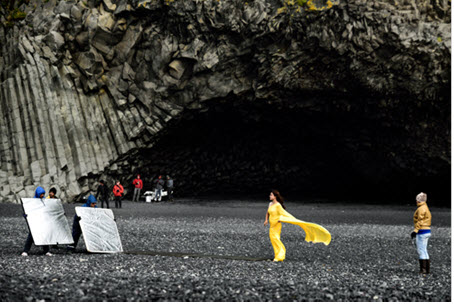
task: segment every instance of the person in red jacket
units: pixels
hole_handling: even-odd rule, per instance
[[[124,190],[123,186],[120,183],[120,181],[117,181],[113,188],[113,192],[115,197],[115,207],[117,208],[121,208],[121,200]]]
[[[140,178],[140,175],[137,175],[137,177],[133,182],[134,188],[135,186],[133,197],[133,202],[137,200],[137,202],[139,201],[140,197],[140,193],[143,188],[143,182]]]

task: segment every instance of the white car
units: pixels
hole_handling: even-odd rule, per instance
[[[152,202],[155,198],[155,191],[147,191],[142,195],[145,197],[145,201],[148,202]],[[161,198],[158,200],[161,201],[162,197],[167,196],[167,191],[163,190],[161,192]]]

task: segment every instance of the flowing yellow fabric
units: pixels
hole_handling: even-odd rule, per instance
[[[305,242],[323,243],[327,246],[331,241],[331,235],[328,230],[321,226],[313,223],[306,222],[299,220],[283,209],[282,205],[278,203],[277,204],[271,205],[268,210],[269,216],[270,229],[269,233],[271,242],[275,253],[275,261],[284,261],[286,252],[284,246],[280,239],[280,237],[282,226],[281,222],[289,223],[300,226],[306,232]]]

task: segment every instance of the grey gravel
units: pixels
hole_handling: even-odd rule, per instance
[[[116,254],[88,254],[81,239],[76,254],[66,254],[63,248],[51,249],[55,255],[51,257],[42,256],[40,249],[33,246],[28,257],[19,256],[28,233],[19,205],[0,204],[0,234],[2,238],[0,245],[0,301],[394,301],[451,301],[451,247],[450,208],[431,208],[433,216],[433,229],[429,247],[432,263],[432,274],[426,277],[418,275],[417,255],[409,237],[412,227],[413,206],[397,206],[333,204],[313,201],[308,203],[289,203],[287,209],[297,218],[322,224],[332,233],[333,239],[329,246],[305,243],[303,231],[298,227],[284,224],[282,238],[287,250],[287,259],[282,263],[263,261],[256,262],[224,259]],[[210,201],[180,200],[172,204],[166,203],[149,204],[125,202],[123,209],[114,209],[120,233],[125,251],[150,251],[183,252],[263,258],[273,258],[273,252],[263,220],[267,202],[247,201]],[[74,205],[65,205],[68,218],[74,214]]]

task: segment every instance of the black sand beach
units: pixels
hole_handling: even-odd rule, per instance
[[[296,226],[284,224],[281,238],[287,249],[287,259],[282,263],[274,263],[268,260],[273,258],[273,250],[268,237],[268,229],[263,226],[267,201],[248,201],[179,199],[174,203],[138,203],[124,202],[123,209],[114,209],[125,254],[87,254],[82,239],[75,254],[69,254],[62,248],[52,250],[54,257],[42,256],[40,248],[33,246],[28,257],[20,256],[27,234],[27,228],[20,205],[0,204],[0,256],[0,301],[272,301],[451,301],[451,209],[431,207],[433,227],[428,249],[432,263],[431,275],[422,278],[418,273],[418,256],[410,238],[413,223],[412,216],[416,207],[412,205],[371,205],[312,200],[308,202],[288,202],[287,210],[300,220],[321,224],[332,233],[332,241],[329,246],[304,242],[304,231]],[[65,204],[66,215],[71,226],[75,204]],[[154,252],[162,252],[168,255],[148,255]],[[223,255],[236,259],[222,259]]]

